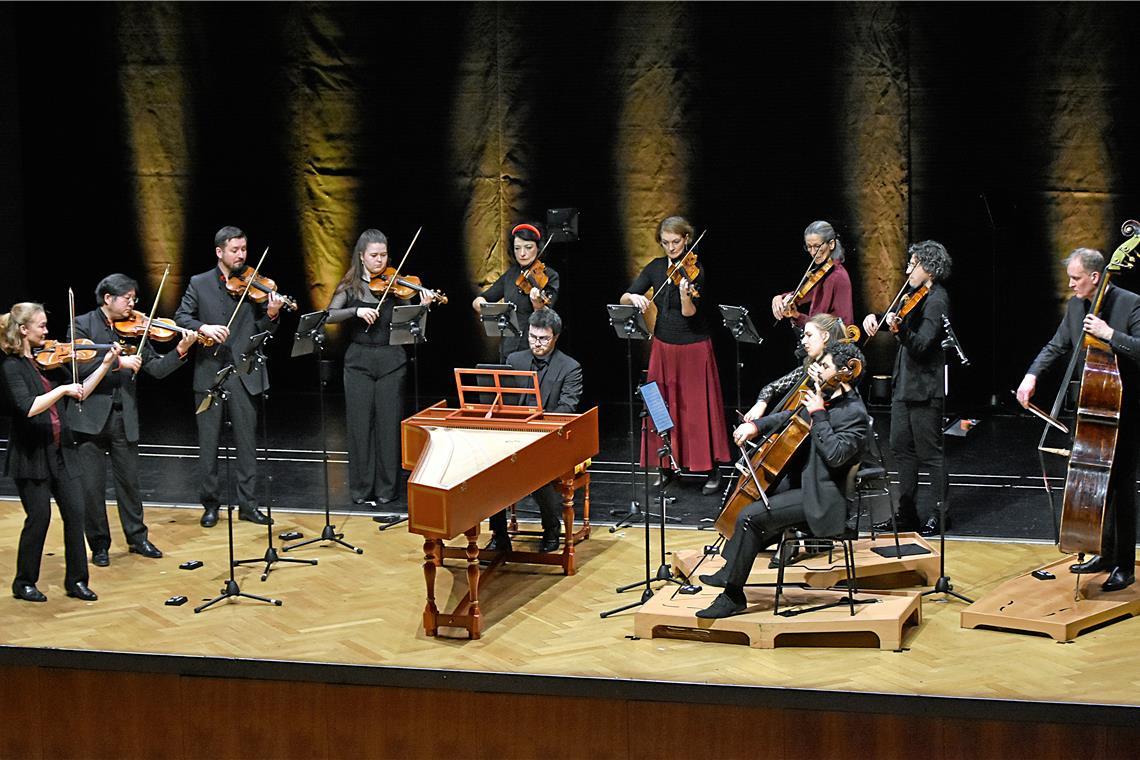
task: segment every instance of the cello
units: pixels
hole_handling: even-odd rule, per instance
[[[1059,547],[1062,552],[1101,554],[1108,489],[1118,436],[1123,389],[1117,357],[1109,344],[1084,332],[1081,344],[1076,350],[1084,362],[1078,399],[1074,432],[1065,484],[1059,535]],[[1140,222],[1128,220],[1122,225],[1121,233],[1130,236],[1116,250],[1104,271],[1089,313],[1098,316],[1111,277],[1115,272],[1134,267],[1136,255],[1133,251],[1140,242]]]

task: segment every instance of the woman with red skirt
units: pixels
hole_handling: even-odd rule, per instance
[[[621,303],[635,306],[644,312],[651,302],[644,294],[651,288],[655,289],[654,299],[658,312],[650,354],[648,380],[658,383],[675,425],[671,440],[673,456],[680,467],[691,472],[709,473],[702,493],[710,494],[719,490],[720,479],[718,463],[730,461],[722,392],[705,309],[698,295],[706,283],[705,266],[692,283],[683,278],[678,286],[669,280],[670,265],[678,264],[692,243],[693,227],[682,216],[665,218],[658,226],[657,237],[665,255],[648,263],[621,298]],[[660,438],[647,432],[649,440],[643,442],[643,451],[655,452],[661,445]]]

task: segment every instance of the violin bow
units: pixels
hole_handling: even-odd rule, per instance
[[[269,247],[267,246],[262,255],[258,263],[248,281],[245,288],[240,297],[226,325],[226,329],[229,329],[240,307],[244,301],[257,276],[261,266],[268,253]]]
[[[380,313],[380,309],[390,291],[395,284],[401,270],[417,240],[422,231],[422,224],[413,237],[395,272],[385,288],[375,308],[378,319]],[[366,333],[370,330],[372,325],[369,325],[365,331]]]
[[[655,294],[651,301],[655,301],[657,297],[662,291],[664,285],[668,283],[674,271],[682,266],[682,263],[687,256],[694,251],[707,232],[706,228],[698,237],[691,247],[686,251],[684,255],[678,258],[676,263],[670,263],[667,269],[666,277],[659,287],[655,289]]]
[[[142,359],[150,332],[151,325],[158,306],[161,293],[169,272],[170,264],[168,263],[165,268],[159,285],[156,291],[154,300],[151,310],[144,323],[144,332],[138,348],[138,356]],[[136,378],[138,373],[137,371],[130,376],[133,382]]]
[[[69,331],[71,339],[71,371],[73,384],[78,384],[77,361],[75,348],[76,342],[75,307],[73,289],[69,286],[68,293],[69,319]],[[82,399],[77,402],[77,409],[82,413]]]

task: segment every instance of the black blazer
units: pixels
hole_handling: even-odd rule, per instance
[[[212,386],[217,372],[240,357],[234,356],[234,351],[243,351],[251,335],[265,331],[276,332],[278,321],[268,318],[266,306],[252,303],[247,298],[242,304],[230,327],[230,338],[218,349],[201,347],[195,351],[193,387],[196,392],[207,392]],[[225,282],[220,268],[216,267],[209,271],[193,276],[174,315],[175,323],[184,328],[196,330],[204,324],[227,325],[238,301],[225,290]],[[268,373],[264,366],[257,363],[248,375],[240,375],[240,381],[251,395],[257,395],[269,389]]]
[[[5,355],[0,363],[5,411],[12,418],[4,473],[12,478],[45,479],[50,477],[49,456],[55,455],[50,412],[46,410],[31,418],[26,415],[37,397],[47,392],[41,380],[41,374],[31,364],[29,359],[18,355]],[[68,426],[66,408],[73,399],[66,397],[56,405],[60,412],[61,446],[67,470],[74,476],[80,472],[75,459],[74,441]],[[53,387],[71,379],[60,369],[46,372]]]
[[[804,508],[810,530],[817,536],[831,536],[840,534],[845,528],[847,517],[847,503],[844,491],[848,472],[853,464],[860,462],[870,431],[870,418],[863,402],[854,389],[830,401],[826,409],[812,414],[809,455],[803,470],[802,482]],[[795,411],[786,411],[758,418],[754,423],[763,437],[782,428]]]
[[[124,428],[128,441],[137,443],[139,436],[137,401],[137,382],[132,380],[130,371],[115,369],[109,371],[96,388],[84,399],[81,413],[77,404],[68,404],[67,409],[67,419],[72,430],[91,435],[98,435],[103,429],[111,412],[116,389],[122,408]],[[117,336],[99,308],[75,318],[76,338],[88,338],[99,344],[109,343],[117,340]],[[144,361],[142,371],[156,378],[166,377],[183,364],[183,359],[174,348],[164,355],[153,350],[149,339],[143,351]],[[99,368],[98,361],[78,365],[80,382]]]
[[[1140,295],[1127,290],[1110,285],[1105,294],[1099,315],[1115,330],[1110,344],[1117,356],[1123,358],[1119,363],[1125,392],[1131,397],[1140,391],[1137,387],[1140,376]],[[1068,301],[1065,314],[1053,337],[1041,350],[1028,370],[1028,374],[1039,376],[1048,371],[1065,359],[1074,346],[1083,342],[1083,320],[1091,304],[1087,301],[1074,296]]]
[[[935,283],[920,303],[903,320],[895,336],[899,346],[894,367],[892,401],[926,401],[944,398],[944,378],[945,354],[941,344],[944,337],[943,315],[949,315],[949,303],[947,291],[941,284]]]
[[[549,356],[549,362],[545,372],[540,372],[539,385],[544,411],[562,413],[576,413],[583,389],[583,377],[580,363],[559,350],[555,349]],[[533,353],[529,349],[514,352],[507,357],[507,363],[516,370],[528,371],[532,369]]]

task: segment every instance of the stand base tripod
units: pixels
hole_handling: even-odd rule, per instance
[[[388,518],[382,518],[378,516],[373,518],[374,521],[381,522],[378,530],[382,532],[390,528],[407,521],[408,519],[408,515],[394,515]]]
[[[953,590],[953,586],[950,582],[950,577],[946,575],[942,575],[937,580],[933,589],[922,592],[920,596],[926,596],[940,593],[949,595],[967,604],[973,604],[973,600]]]
[[[231,578],[226,581],[226,585],[221,590],[219,596],[194,609],[194,613],[198,613],[225,599],[232,598],[247,598],[272,604],[280,607],[284,603],[280,600],[241,592],[240,588],[236,580]]]
[[[336,526],[326,522],[320,536],[291,545],[283,547],[282,551],[290,551],[305,546],[320,542],[333,542],[351,550],[358,554],[364,554],[363,549],[357,547],[343,540],[344,533],[336,533]]]
[[[256,558],[237,560],[232,563],[235,566],[265,562],[265,568],[260,578],[261,581],[266,581],[274,563],[285,563],[317,565],[319,560],[311,559],[297,559],[280,557],[275,547],[271,545],[266,548],[265,555],[261,558]]]

